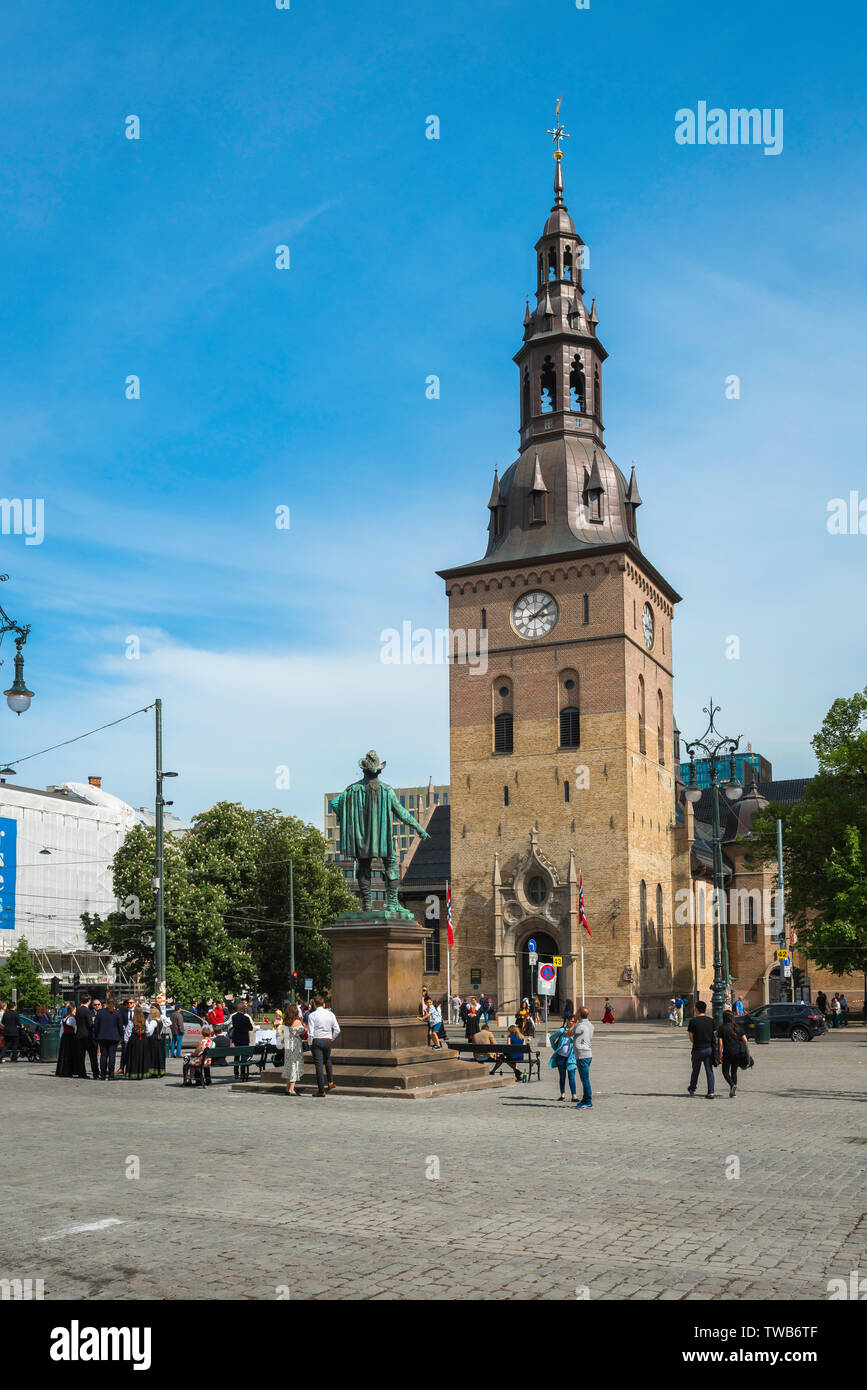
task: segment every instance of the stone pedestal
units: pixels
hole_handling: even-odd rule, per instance
[[[346,1094],[395,1098],[422,1098],[514,1084],[512,1073],[490,1077],[486,1065],[459,1059],[455,1053],[428,1047],[428,1025],[417,1015],[423,987],[424,942],[431,929],[419,925],[407,910],[347,914],[324,932],[332,946],[332,1007],[342,1030],[332,1052],[337,1096]],[[237,1090],[268,1089],[284,1084],[279,1070],[268,1068],[261,1081],[238,1084]],[[302,1088],[315,1084],[308,1053]]]

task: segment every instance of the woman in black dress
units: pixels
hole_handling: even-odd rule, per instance
[[[136,1005],[132,1015],[125,1029],[126,1050],[124,1068],[124,1074],[127,1079],[144,1079],[150,1075],[150,1063],[148,1050],[149,1040],[144,1012],[140,1005]]]
[[[163,1077],[166,1071],[165,1062],[165,1046],[163,1034],[164,1026],[161,1011],[155,1003],[151,1008],[147,1028],[148,1036],[147,1040],[150,1077]]]
[[[65,1077],[79,1076],[78,1056],[75,1041],[76,1028],[75,1011],[74,1005],[68,1003],[61,1023],[60,1038],[55,1075]]]

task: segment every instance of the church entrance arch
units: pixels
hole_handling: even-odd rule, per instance
[[[538,957],[537,964],[552,963],[554,957],[562,954],[554,938],[546,931],[533,929],[532,924],[524,933],[517,952],[521,990],[521,998],[528,997],[531,1001],[537,992],[537,967],[530,967],[528,942],[535,940]],[[557,976],[557,993],[549,999],[548,1008],[549,1016],[562,1012],[561,996],[560,992],[562,971],[558,969]]]

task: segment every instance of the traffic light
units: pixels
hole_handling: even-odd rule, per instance
[[[292,976],[291,976],[293,983],[297,983],[298,975],[297,970],[292,972]]]
[[[51,979],[50,990],[51,995],[55,997],[61,992],[61,986],[59,978],[56,975]]]
[[[76,971],[73,975],[73,985],[75,989],[80,989],[81,979],[80,972]]]

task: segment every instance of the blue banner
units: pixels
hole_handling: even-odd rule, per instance
[[[0,929],[15,930],[15,894],[17,859],[17,823],[16,819],[0,818]]]

